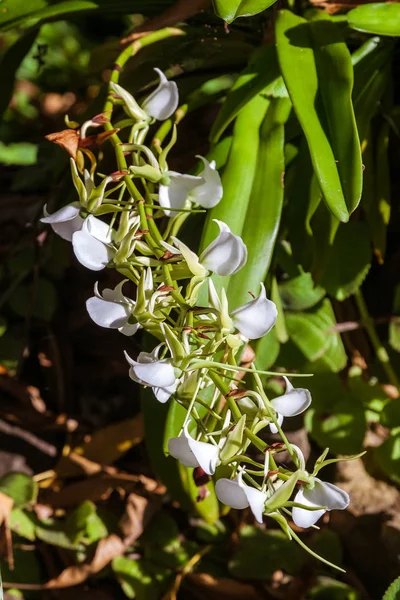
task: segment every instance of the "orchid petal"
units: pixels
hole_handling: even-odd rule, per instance
[[[152,390],[157,400],[161,403],[166,403],[170,397],[174,394],[178,386],[180,380],[176,380],[172,385],[164,387],[153,387]]]
[[[107,245],[109,243],[112,241],[112,229],[108,224],[103,221],[92,215],[89,215],[85,221],[85,225],[88,231],[93,237]]]
[[[221,221],[214,219],[220,229],[220,232],[216,239],[204,250],[200,257],[200,263],[207,269],[219,275],[224,276],[231,275],[235,273],[243,267],[247,260],[247,249],[244,243],[240,237],[233,234],[227,225]]]
[[[119,328],[119,332],[128,337],[134,335],[141,327],[142,326],[138,323],[134,324],[126,323],[126,324]]]
[[[277,434],[279,430],[273,422],[270,422],[269,424],[269,428],[272,434]],[[281,427],[282,424],[284,419],[283,415],[282,415],[278,413],[276,416],[277,421],[279,426]]]
[[[297,507],[293,507],[292,512],[292,518],[294,523],[299,527],[308,528],[315,524],[323,515],[326,511],[325,509],[315,510],[308,510],[303,508]],[[312,502],[308,501],[304,494],[306,490],[300,489],[297,493],[294,499],[294,502],[308,506],[312,507],[317,506],[321,506],[321,504],[316,505]]]
[[[112,249],[107,246],[102,242],[97,239],[86,229],[84,229],[75,232],[72,236],[72,242],[75,255],[79,262],[90,270],[99,271],[106,267],[112,258],[113,254]]]
[[[147,97],[142,106],[148,115],[158,120],[164,120],[169,118],[175,111],[178,106],[179,100],[179,93],[177,85],[174,81],[169,81],[161,70],[155,67],[155,70],[159,76],[160,80],[158,87]]]
[[[218,172],[215,168],[215,161],[210,162],[205,158],[199,155],[197,156],[203,163],[204,167],[200,175],[203,179],[204,183],[192,191],[190,199],[201,206],[208,209],[212,208],[220,202],[223,194],[223,190],[220,176]]]
[[[165,361],[161,360],[145,364],[137,363],[133,368],[136,376],[145,384],[154,387],[160,387],[164,388],[173,385],[176,381],[173,365]]]
[[[221,311],[222,307],[221,302],[219,298],[214,284],[211,278],[208,280],[209,286],[208,295],[209,299],[209,303],[211,307],[218,311]]]
[[[247,485],[242,482],[242,474],[240,474],[238,478],[238,484],[241,489],[245,494],[247,500],[251,510],[254,516],[259,523],[263,523],[263,517],[264,507],[267,497],[266,493],[251,487]]]
[[[166,173],[170,179],[168,186],[161,184],[159,187],[159,203],[167,217],[175,216],[177,210],[183,209],[189,194],[195,187],[201,185],[202,181],[201,177],[177,173],[177,172],[170,171]]]
[[[266,298],[266,291],[263,283],[261,283],[261,291],[259,296],[253,300],[236,309],[230,314],[234,325],[242,335],[249,339],[257,339],[267,334],[275,324],[277,316],[277,309],[274,303]]]
[[[199,466],[209,475],[214,474],[217,465],[219,452],[219,447],[208,443],[195,440],[188,432],[187,426],[185,425],[183,437],[176,438],[172,438],[168,443],[170,454],[179,460],[183,464],[186,466],[195,467]]]
[[[235,509],[243,509],[249,506],[248,498],[236,479],[232,480],[225,478],[221,478],[216,483],[215,488],[215,492],[218,498],[222,503]]]
[[[125,325],[129,317],[130,312],[128,306],[123,304],[100,299],[94,296],[87,300],[86,305],[89,315],[94,322],[99,326],[113,329],[117,329]]]
[[[183,465],[189,467],[195,468],[199,466],[197,459],[191,450],[187,439],[183,436],[172,438],[168,439],[168,450],[170,455],[178,460]]]
[[[84,222],[84,220],[79,213],[80,211],[78,203],[73,203],[64,207],[50,215],[47,211],[45,205],[44,209],[45,217],[40,219],[41,222],[50,224],[54,232],[67,241],[71,241],[73,234],[81,229]]]
[[[276,412],[286,417],[296,416],[302,413],[310,406],[312,399],[309,390],[301,388],[294,388],[287,378],[284,377],[286,384],[286,392],[282,395],[270,401],[272,406]]]

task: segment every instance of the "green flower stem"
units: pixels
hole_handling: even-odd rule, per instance
[[[271,371],[267,371],[249,368],[245,368],[241,366],[235,366],[224,363],[217,362],[213,361],[208,361],[200,360],[195,362],[190,365],[190,370],[194,370],[199,369],[206,367],[211,368],[221,368],[239,373],[239,372],[256,373],[262,375],[281,376],[285,374],[285,373]],[[290,373],[290,377],[309,377],[313,376],[313,374]]]
[[[378,336],[372,319],[369,314],[368,309],[361,291],[359,288],[354,295],[360,313],[361,321],[369,337],[377,357],[391,384],[396,387],[400,394],[400,382],[396,374],[390,361],[390,359],[386,349],[382,344]]]
[[[210,371],[208,373],[209,376],[226,400],[234,418],[237,423],[242,416],[241,412],[234,399],[228,396],[230,390],[229,385],[225,383],[221,377],[214,372]],[[262,452],[266,452],[265,451],[269,446],[264,441],[252,432],[247,428],[244,429],[245,436]]]
[[[244,455],[239,454],[232,457],[221,462],[222,465],[227,465],[233,462],[245,462],[258,467],[262,469],[263,467],[264,466],[260,463]]]
[[[319,555],[310,549],[292,529],[291,529],[288,524],[288,527],[293,538],[301,547],[311,555],[318,560],[339,571],[345,573],[345,570],[332,563]]]

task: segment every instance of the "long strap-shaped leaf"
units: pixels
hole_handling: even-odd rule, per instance
[[[242,238],[248,248],[248,259],[246,265],[236,274],[231,277],[228,289],[228,297],[232,309],[250,300],[248,292],[258,293],[260,282],[264,281],[270,265],[280,223],[284,194],[283,178],[285,166],[284,145],[284,125],[288,118],[291,108],[291,101],[287,98],[272,99],[260,131],[259,149],[256,172],[242,234]]]
[[[339,219],[344,222],[348,221],[350,215],[358,205],[362,190],[362,163],[360,146],[351,98],[353,83],[353,72],[350,54],[345,43],[339,38],[340,30],[328,17],[309,22],[287,10],[282,10],[279,14],[276,25],[276,35],[278,54],[282,74],[298,118],[307,140],[314,169],[326,203],[331,212]]]

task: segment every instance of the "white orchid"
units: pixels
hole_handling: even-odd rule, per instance
[[[247,258],[247,248],[242,239],[238,236],[232,233],[228,225],[221,221],[214,219],[220,230],[220,232],[216,239],[204,250],[200,257],[200,263],[207,269],[219,275],[224,276],[232,275],[238,271],[246,264]]]
[[[147,97],[143,103],[143,108],[150,117],[159,120],[164,120],[169,118],[174,113],[178,106],[179,100],[179,93],[177,85],[174,81],[169,81],[161,70],[157,68],[155,68],[160,80],[156,89]]]
[[[87,300],[86,305],[89,315],[96,324],[102,327],[112,329],[116,329],[126,336],[134,335],[140,327],[140,323],[130,324],[129,321],[135,302],[129,298],[125,297],[122,292],[122,287],[127,280],[126,279],[121,282],[113,289],[107,288],[100,295],[97,281],[94,287],[94,296]]]
[[[234,325],[245,338],[250,339],[257,339],[267,334],[275,324],[278,312],[275,303],[267,298],[264,284],[260,282],[261,290],[259,296],[231,312],[231,318]]]
[[[82,226],[84,222],[84,218],[80,216],[80,206],[78,202],[74,202],[63,207],[54,213],[49,215],[46,204],[44,207],[44,217],[39,220],[43,223],[49,224],[55,233],[65,240],[72,241],[72,237],[75,232],[81,230]]]
[[[188,424],[186,424],[181,435],[175,438],[171,438],[168,442],[168,448],[170,455],[179,460],[185,466],[194,468],[199,466],[209,475],[213,475],[219,460],[219,456],[220,446],[209,443],[195,440],[189,433],[188,428]]]
[[[204,251],[199,257],[182,242],[172,235],[171,239],[174,243],[175,247],[163,242],[164,247],[174,254],[182,254],[187,264],[190,271],[197,276],[206,277],[209,270],[219,275],[230,275],[238,271],[245,263],[247,259],[247,248],[239,236],[234,235],[226,224],[215,219],[220,229],[220,233],[217,237]]]
[[[169,217],[176,216],[178,210],[184,208],[187,198],[194,188],[203,184],[203,179],[199,176],[194,176],[180,173],[173,171],[167,171],[164,173],[163,180],[159,187],[159,196],[158,198],[160,206],[163,208],[165,215]]]
[[[135,362],[125,351],[125,356],[130,366],[129,375],[132,380],[145,386],[150,386],[159,402],[165,403],[176,390],[180,380],[176,376],[174,367],[169,359],[157,359],[162,343],[150,353],[144,352],[140,352]]]
[[[79,262],[90,270],[99,271],[106,267],[115,254],[115,250],[111,247],[112,237],[112,230],[108,224],[90,214],[84,221],[80,230],[76,231],[72,234],[72,243],[75,255]]]
[[[132,117],[141,121],[145,121],[151,118],[158,120],[164,120],[169,118],[175,111],[178,105],[179,99],[179,93],[176,83],[167,79],[163,72],[159,69],[155,68],[160,80],[159,84],[155,90],[145,99],[141,108],[132,95],[120,85],[110,81],[110,87],[123,101],[126,112]]]
[[[183,174],[173,171],[165,171],[159,190],[159,203],[166,215],[170,217],[176,215],[178,210],[183,209],[188,199],[207,209],[216,206],[222,198],[223,191],[220,177],[218,172],[215,168],[215,161],[210,162],[205,158],[201,156],[197,156],[203,163],[203,169],[198,176]]]
[[[315,524],[327,511],[336,510],[343,510],[347,508],[350,502],[350,497],[346,492],[337,486],[328,482],[323,481],[313,475],[309,475],[305,470],[305,461],[304,456],[299,447],[292,444],[292,447],[298,456],[300,473],[301,471],[306,475],[307,485],[302,486],[295,496],[294,502],[307,506],[315,510],[310,510],[295,506],[292,511],[292,517],[293,521],[298,527],[307,528]],[[314,509],[318,507],[325,507],[318,510]]]
[[[243,509],[249,507],[257,521],[263,523],[263,516],[264,508],[268,495],[267,491],[261,491],[248,485],[243,482],[243,474],[241,470],[235,479],[222,478],[217,481],[215,487],[215,491],[218,498],[221,502],[235,509]]]
[[[303,388],[294,388],[293,386],[286,376],[283,376],[286,386],[286,390],[284,394],[272,400],[271,399],[271,404],[277,414],[277,420],[280,427],[282,425],[284,417],[291,417],[296,416],[304,412],[310,406],[312,399],[310,391]],[[274,423],[270,423],[269,427],[272,433],[277,434],[278,430]]]

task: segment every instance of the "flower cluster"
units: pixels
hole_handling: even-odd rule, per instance
[[[216,238],[199,256],[177,237],[181,225],[193,210],[209,209],[217,205],[223,194],[221,179],[214,163],[199,155],[200,167],[197,175],[181,173],[168,169],[168,155],[176,140],[176,124],[170,119],[170,141],[163,147],[164,137],[157,131],[151,142],[145,141],[158,121],[169,119],[178,107],[178,86],[157,69],[159,86],[141,103],[117,83],[119,70],[114,71],[104,112],[82,126],[80,135],[85,135],[87,129],[102,123],[115,151],[117,169],[107,176],[99,174],[95,154],[86,149],[84,158],[91,161],[90,169],[79,172],[76,162],[71,158],[71,170],[78,200],[51,214],[46,210],[41,222],[49,224],[58,235],[71,242],[77,260],[87,268],[96,271],[112,267],[125,278],[113,289],[100,289],[96,282],[93,296],[87,300],[87,310],[93,322],[104,328],[117,330],[125,336],[133,336],[142,328],[156,339],[153,352],[140,352],[136,358],[125,352],[130,377],[137,383],[152,389],[155,402],[177,401],[187,410],[181,433],[168,441],[169,454],[187,467],[198,468],[208,477],[214,477],[216,494],[221,502],[237,509],[249,507],[257,521],[262,522],[264,514],[276,520],[289,537],[295,536],[287,520],[288,514],[298,527],[311,527],[327,510],[347,508],[349,496],[339,488],[315,477],[325,464],[326,453],[318,460],[311,474],[307,471],[301,451],[289,443],[282,429],[283,419],[303,413],[311,404],[311,393],[306,389],[293,386],[286,375],[281,378],[286,390],[280,397],[268,399],[258,371],[253,364],[248,370],[240,366],[241,351],[248,342],[268,334],[277,320],[277,308],[267,295],[262,281],[257,295],[235,310],[230,310],[225,290],[216,291],[212,275],[229,276],[240,270],[247,261],[247,249],[241,238],[233,233],[226,223],[215,220]],[[258,435],[266,426],[283,441],[269,445]],[[295,468],[291,470],[278,461],[281,450],[288,450]],[[119,105],[127,115],[113,126],[111,116]],[[199,303],[199,294],[205,287],[208,301]],[[248,374],[244,380],[237,376],[243,370]],[[125,131],[127,141],[121,141]]]

